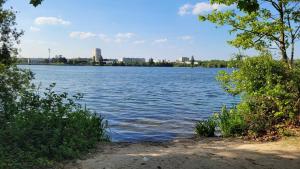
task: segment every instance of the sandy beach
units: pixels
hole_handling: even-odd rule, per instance
[[[97,151],[88,155],[85,158],[68,163],[62,168],[69,169],[139,169],[143,168],[148,169],[233,169],[300,169],[300,137],[291,137],[289,138],[285,138],[275,142],[262,143],[245,141],[240,139],[225,139],[215,138],[194,140],[196,139],[175,140],[170,142],[160,143],[142,142],[144,143],[107,143],[99,145]]]

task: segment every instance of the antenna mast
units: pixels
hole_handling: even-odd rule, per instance
[[[49,48],[48,47],[48,52],[49,54],[48,59],[50,65],[51,52],[51,49]]]

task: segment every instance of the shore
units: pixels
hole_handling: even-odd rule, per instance
[[[300,136],[296,137],[284,138],[279,141],[266,143],[250,142],[235,138],[229,139],[213,138],[197,140],[193,139],[179,140],[175,140],[170,142],[160,143],[153,143],[149,142],[139,143],[106,143],[100,144],[96,152],[90,154],[83,159],[74,161],[64,165],[63,169],[138,169],[142,168],[149,169],[299,169],[300,165]]]

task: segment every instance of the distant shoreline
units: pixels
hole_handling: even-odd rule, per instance
[[[218,67],[219,66],[199,66],[181,65],[165,66],[153,65],[149,66],[151,65],[99,65],[81,64],[18,64],[16,65],[29,66],[83,66],[100,67],[170,67],[177,68],[181,67],[186,68],[230,68],[232,67],[224,66],[226,67],[222,66]]]

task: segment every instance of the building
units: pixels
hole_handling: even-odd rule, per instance
[[[95,48],[94,50],[93,48],[92,57],[93,62],[98,63],[102,62],[103,60],[101,53],[101,49],[99,48]]]
[[[106,64],[110,65],[111,64],[117,63],[119,61],[116,59],[103,59],[103,63]]]
[[[177,62],[186,63],[184,62],[189,62],[190,60],[190,58],[186,57],[180,57],[177,61]]]
[[[27,64],[32,65],[47,64],[49,63],[49,60],[46,58],[22,58],[24,61],[24,59],[27,60]]]
[[[68,63],[70,64],[74,64],[83,65],[89,64],[93,62],[93,59],[89,58],[83,58],[77,57],[79,58],[74,58],[68,59]]]
[[[144,58],[122,58],[121,61],[122,62],[125,64],[142,64],[146,62],[146,59]]]

